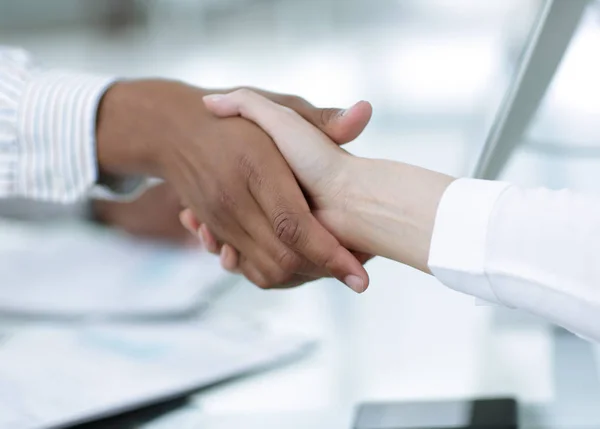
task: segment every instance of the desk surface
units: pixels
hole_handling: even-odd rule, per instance
[[[230,429],[235,428],[258,429],[279,429],[283,428],[290,429],[349,429],[352,425],[352,415],[343,411],[313,411],[309,412],[287,412],[268,414],[246,414],[222,416],[207,416],[200,414],[188,413],[160,420],[148,426],[148,429],[169,429],[173,428],[184,429]]]
[[[370,263],[372,283],[369,291],[359,297],[335,282],[328,280],[292,291],[264,292],[245,284],[223,301],[218,310],[240,313],[279,327],[318,335],[321,339],[320,347],[308,357],[286,366],[198,394],[190,407],[202,421],[211,422],[207,427],[240,427],[232,424],[236,418],[280,421],[286,419],[286,427],[298,423],[302,427],[319,427],[305,423],[306,419],[333,419],[331,427],[348,427],[355,405],[366,400],[419,400],[482,396],[512,395],[527,403],[545,403],[554,397],[551,362],[552,342],[548,326],[505,313],[496,308],[475,305],[474,299],[446,289],[434,279],[390,261],[379,259]],[[337,410],[325,413],[321,410]]]
[[[600,423],[599,416],[592,416],[579,398],[559,407],[552,403],[558,399],[552,365],[556,354],[553,350],[555,338],[547,325],[512,312],[493,307],[478,306],[472,298],[447,290],[433,279],[381,258],[370,263],[372,286],[368,293],[357,297],[331,280],[293,291],[265,293],[245,284],[220,305],[219,311],[235,311],[280,327],[320,335],[322,345],[314,353],[297,362],[198,394],[187,407],[150,424],[147,429],[187,428],[218,429],[239,428],[346,429],[351,427],[356,406],[359,402],[374,400],[426,400],[466,398],[477,396],[515,396],[522,404],[521,420],[524,428],[564,429],[589,428]]]

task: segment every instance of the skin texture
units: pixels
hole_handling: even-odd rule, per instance
[[[112,201],[98,200],[92,202],[93,211],[96,219],[103,224],[112,228],[120,230],[138,238],[161,241],[180,246],[198,246],[200,242],[197,237],[191,236],[179,221],[179,214],[183,207],[175,190],[169,184],[161,184],[150,189],[134,201],[125,203]]]
[[[369,254],[381,255],[409,265],[424,272],[429,272],[427,263],[437,208],[444,192],[454,179],[449,176],[402,163],[353,157],[334,144],[325,134],[304,120],[292,110],[276,104],[257,94],[247,91],[237,91],[225,96],[211,96],[204,99],[211,112],[221,117],[241,116],[260,125],[273,139],[313,203],[313,213],[345,246]],[[222,247],[222,257],[228,268],[237,269],[236,263],[243,251],[229,244]]]
[[[326,275],[332,275],[358,292],[364,291],[368,284],[368,276],[359,259],[350,253],[315,217],[294,175],[270,137],[257,125],[238,117],[219,119],[207,109],[202,100],[207,91],[172,81],[149,80],[118,83],[108,90],[100,105],[97,130],[97,145],[99,165],[103,173],[112,175],[135,174],[153,175],[165,179],[176,192],[182,204],[191,209],[196,219],[201,219],[220,241],[229,243],[246,255],[237,262],[240,269],[252,282],[263,288],[287,286]],[[329,129],[329,135],[341,142],[355,137],[362,131],[370,116],[346,118],[343,126],[327,127],[338,113],[332,110],[317,110],[299,98],[264,93],[277,101],[298,110],[300,115],[318,126]]]

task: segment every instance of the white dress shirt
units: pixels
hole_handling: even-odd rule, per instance
[[[524,311],[544,318],[585,338],[600,342],[600,198],[581,195],[567,190],[525,189],[505,183],[468,179],[460,179],[453,183],[445,193],[438,209],[431,246],[429,265],[432,272],[442,283],[455,290],[469,294],[489,302]]]
[[[140,189],[143,184],[142,178],[128,178],[110,184],[110,189],[96,186],[98,171],[96,155],[96,116],[99,103],[107,88],[116,80],[112,77],[52,70],[37,66],[28,54],[22,50],[0,46],[0,198],[18,197],[35,200],[64,203],[78,201],[93,191],[96,196],[109,198],[129,195]]]

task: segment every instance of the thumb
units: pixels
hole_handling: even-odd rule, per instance
[[[341,168],[341,164],[337,161],[344,152],[340,149],[322,132],[307,122],[293,110],[277,104],[258,94],[248,90],[239,90],[227,95],[210,95],[203,98],[205,104],[208,110],[220,117],[241,116],[254,122],[266,132],[273,140],[300,182],[309,191],[322,182],[325,177],[333,174]]]
[[[339,144],[344,144],[355,140],[364,130],[368,124],[372,116],[373,110],[371,104],[365,101],[360,101],[348,109],[343,109],[327,108],[321,109],[310,106],[306,111],[296,111],[302,116],[327,135],[334,141]]]
[[[328,108],[318,108],[313,105],[301,97],[279,94],[254,88],[249,89],[278,104],[293,110],[306,120],[325,134],[332,140],[338,144],[346,144],[356,139],[364,130],[372,117],[373,109],[370,103],[362,101],[348,109]]]

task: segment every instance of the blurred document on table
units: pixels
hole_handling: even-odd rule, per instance
[[[43,316],[80,317],[92,318],[119,317],[172,316],[196,310],[211,301],[212,297],[236,283],[236,278],[222,270],[217,257],[195,249],[183,249],[138,240],[118,233],[79,226],[68,225],[51,227],[27,226],[16,224],[0,224],[0,271],[2,275],[0,286],[0,313]]]
[[[0,429],[46,429],[95,420],[174,398],[221,381],[262,369],[286,359],[291,359],[309,350],[313,343],[299,336],[268,333],[245,320],[222,318],[218,320],[204,320],[184,324],[118,325],[91,326],[78,328],[40,327],[18,331],[0,338]]]

